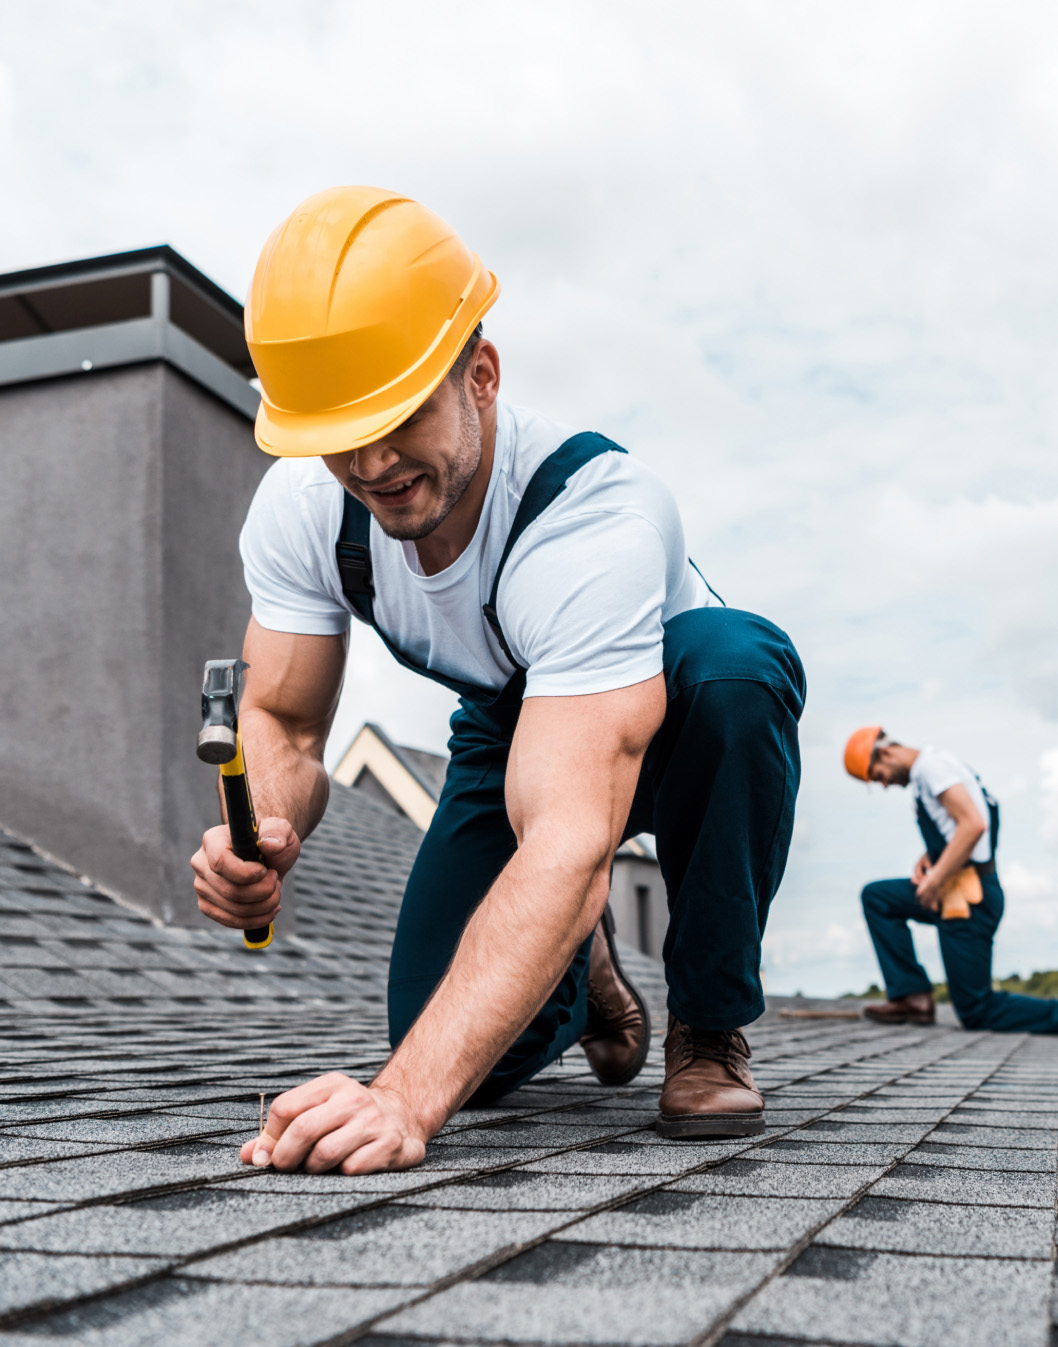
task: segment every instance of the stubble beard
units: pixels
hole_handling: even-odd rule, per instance
[[[376,521],[387,536],[398,541],[415,541],[426,537],[441,525],[465,493],[480,467],[483,449],[480,425],[476,412],[460,385],[460,428],[458,448],[435,479],[440,489],[440,499],[425,520],[385,523],[376,515]]]

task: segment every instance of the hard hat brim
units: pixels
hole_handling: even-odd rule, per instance
[[[495,275],[486,270],[488,292],[469,315],[460,315],[464,337],[443,355],[438,351],[430,369],[420,367],[413,392],[409,397],[407,380],[400,380],[392,390],[392,402],[376,394],[368,400],[369,408],[356,404],[315,412],[288,412],[274,406],[262,395],[255,423],[255,441],[264,452],[277,457],[315,457],[351,451],[377,441],[400,426],[430,397],[449,373],[470,335],[499,296],[500,287]]]

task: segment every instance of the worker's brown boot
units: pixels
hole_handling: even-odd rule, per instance
[[[880,1004],[869,1004],[864,1007],[864,1017],[875,1022],[888,1025],[897,1025],[906,1023],[920,1025],[929,1025],[935,1023],[935,1003],[931,992],[915,993]]]
[[[740,1030],[697,1030],[678,1021],[670,1014],[665,1047],[666,1080],[661,1097],[657,1129],[659,1135],[670,1138],[757,1136],[765,1130],[763,1097],[756,1089],[748,1064],[751,1050]]]
[[[644,1001],[621,967],[617,956],[613,917],[608,905],[595,931],[590,955],[588,993],[588,1017],[585,1031],[580,1040],[593,1073],[602,1084],[613,1086],[627,1084],[640,1072],[648,1054],[650,1042],[650,1022]]]

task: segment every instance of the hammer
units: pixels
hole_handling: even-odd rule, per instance
[[[240,860],[263,862],[258,847],[258,827],[247,776],[238,721],[238,711],[244,671],[250,666],[240,659],[206,661],[202,693],[203,724],[197,740],[197,756],[203,761],[220,767],[232,849]],[[273,927],[271,923],[266,927],[243,930],[244,945],[250,949],[265,949],[273,939]]]

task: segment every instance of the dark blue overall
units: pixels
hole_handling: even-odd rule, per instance
[[[915,956],[908,920],[936,926],[951,1000],[964,1028],[996,1031],[1046,1033],[1058,1032],[1058,1002],[993,990],[992,983],[992,945],[1004,908],[1004,896],[996,871],[995,858],[999,832],[999,805],[981,786],[989,812],[991,861],[975,865],[982,885],[983,901],[970,907],[970,918],[946,918],[918,903],[913,883],[906,879],[875,881],[862,891],[863,909],[890,1000],[932,990],[931,982]],[[916,817],[931,864],[935,864],[948,844],[920,799],[916,801]]]
[[[668,1006],[680,1020],[700,1028],[735,1028],[755,1020],[764,1010],[759,971],[761,934],[787,859],[800,771],[796,728],[804,700],[804,675],[796,652],[784,632],[760,617],[720,606],[687,611],[664,624],[663,660],[668,712],[646,755],[624,836],[653,832],[671,915],[663,953],[669,989]],[[483,611],[516,671],[499,694],[414,665],[379,631],[397,661],[455,690],[461,702],[451,721],[450,764],[437,808],[408,881],[391,957],[388,1000],[391,1043],[398,1044],[445,973],[468,919],[517,848],[505,807],[505,768],[525,689],[525,672],[510,656],[495,607],[500,575],[518,537],[563,490],[568,478],[599,454],[625,451],[600,435],[585,433],[566,441],[535,472],[520,503]],[[589,937],[538,1014],[498,1063],[474,1098],[486,1102],[517,1087],[578,1041],[585,1028]],[[371,600],[368,511],[348,494],[337,554],[345,592],[358,617],[376,627]]]

